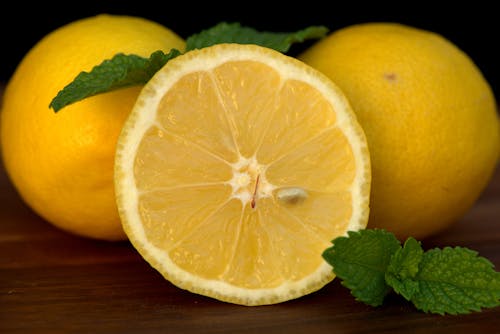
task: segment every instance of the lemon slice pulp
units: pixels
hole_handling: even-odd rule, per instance
[[[169,281],[181,288],[220,300],[243,305],[259,305],[283,302],[318,290],[334,278],[332,269],[320,256],[335,237],[366,227],[369,209],[370,173],[369,155],[364,134],[341,91],[328,79],[300,61],[267,48],[253,45],[220,44],[203,49],[191,51],[170,61],[150,80],[141,93],[119,139],[115,167],[115,181],[118,206],[124,229],[133,245],[144,258]]]

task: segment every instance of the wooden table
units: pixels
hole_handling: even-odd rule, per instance
[[[271,306],[247,307],[224,303],[179,289],[165,280],[143,260],[128,242],[109,242],[90,240],[70,235],[55,228],[32,212],[20,199],[5,174],[0,168],[0,333],[259,333],[426,333],[500,333],[500,307],[462,316],[441,316],[422,313],[398,296],[390,295],[382,307],[373,308],[356,301],[337,279],[319,291],[299,299]],[[473,249],[500,268],[500,167],[480,199],[467,215],[444,234],[423,241],[424,248],[461,245]]]

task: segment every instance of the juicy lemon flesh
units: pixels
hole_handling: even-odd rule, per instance
[[[356,155],[345,132],[339,127],[336,111],[323,94],[310,83],[287,77],[269,65],[258,61],[244,59],[224,62],[210,68],[189,72],[173,83],[159,101],[155,116],[138,142],[133,163],[133,172],[137,194],[137,211],[144,237],[138,248],[148,248],[146,258],[176,285],[223,300],[250,305],[278,302],[296,297],[317,289],[333,279],[332,270],[320,256],[334,237],[345,234],[347,230],[365,227],[367,212],[353,214],[353,189],[359,186],[359,168]],[[309,280],[314,275],[317,282]]]

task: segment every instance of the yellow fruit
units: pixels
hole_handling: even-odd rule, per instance
[[[494,96],[489,85],[478,68],[466,54],[444,37],[435,33],[396,23],[366,23],[340,29],[313,45],[302,54],[297,57],[325,74],[343,90],[351,104],[366,134],[372,161],[372,188],[370,217],[368,227],[389,229],[403,239],[410,235],[419,238],[431,236],[445,229],[460,218],[474,203],[489,181],[499,158],[499,123]]]
[[[276,303],[305,295],[320,288],[333,279],[332,269],[322,258],[322,253],[335,237],[366,227],[370,182],[369,156],[364,135],[341,91],[322,74],[299,61],[273,50],[253,45],[221,44],[204,49],[192,51],[169,62],[143,89],[118,141],[115,176],[118,205],[124,228],[130,240],[142,256],[167,279],[179,287],[224,301],[246,305],[256,305]]]
[[[82,71],[89,71],[96,65],[120,52],[148,57],[152,52],[160,49],[166,52],[173,48],[184,49],[184,41],[172,31],[156,23],[142,18],[104,14],[78,20],[61,27],[42,38],[22,59],[6,88],[1,116],[1,140],[3,159],[8,175],[24,200],[30,207],[49,222],[67,231],[80,235],[100,239],[115,240],[127,238],[121,227],[114,196],[113,175],[114,156],[118,134],[142,87],[135,87],[96,96],[69,106],[56,113],[48,107],[50,102],[62,88],[68,84]]]

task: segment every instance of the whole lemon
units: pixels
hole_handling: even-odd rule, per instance
[[[408,237],[423,238],[433,235],[447,228],[471,208],[489,182],[499,159],[499,122],[494,95],[490,86],[476,64],[452,42],[437,33],[398,23],[382,22],[370,22],[345,27],[333,32],[304,51],[298,58],[325,73],[345,92],[366,134],[372,161],[372,179],[371,210],[368,227],[386,229],[393,232],[401,239]]]
[[[113,169],[116,141],[123,124],[141,90],[140,86],[124,89],[95,96],[69,106],[56,113],[48,107],[51,100],[82,71],[89,71],[96,65],[118,53],[133,54],[147,57],[156,50],[167,52],[172,48],[183,50],[186,44],[177,34],[160,24],[144,18],[118,15],[101,14],[76,20],[56,29],[41,39],[23,58],[6,86],[1,114],[1,144],[3,160],[8,175],[24,201],[37,213],[55,226],[75,234],[98,239],[119,240],[127,238],[121,226],[115,201],[113,181]]]

